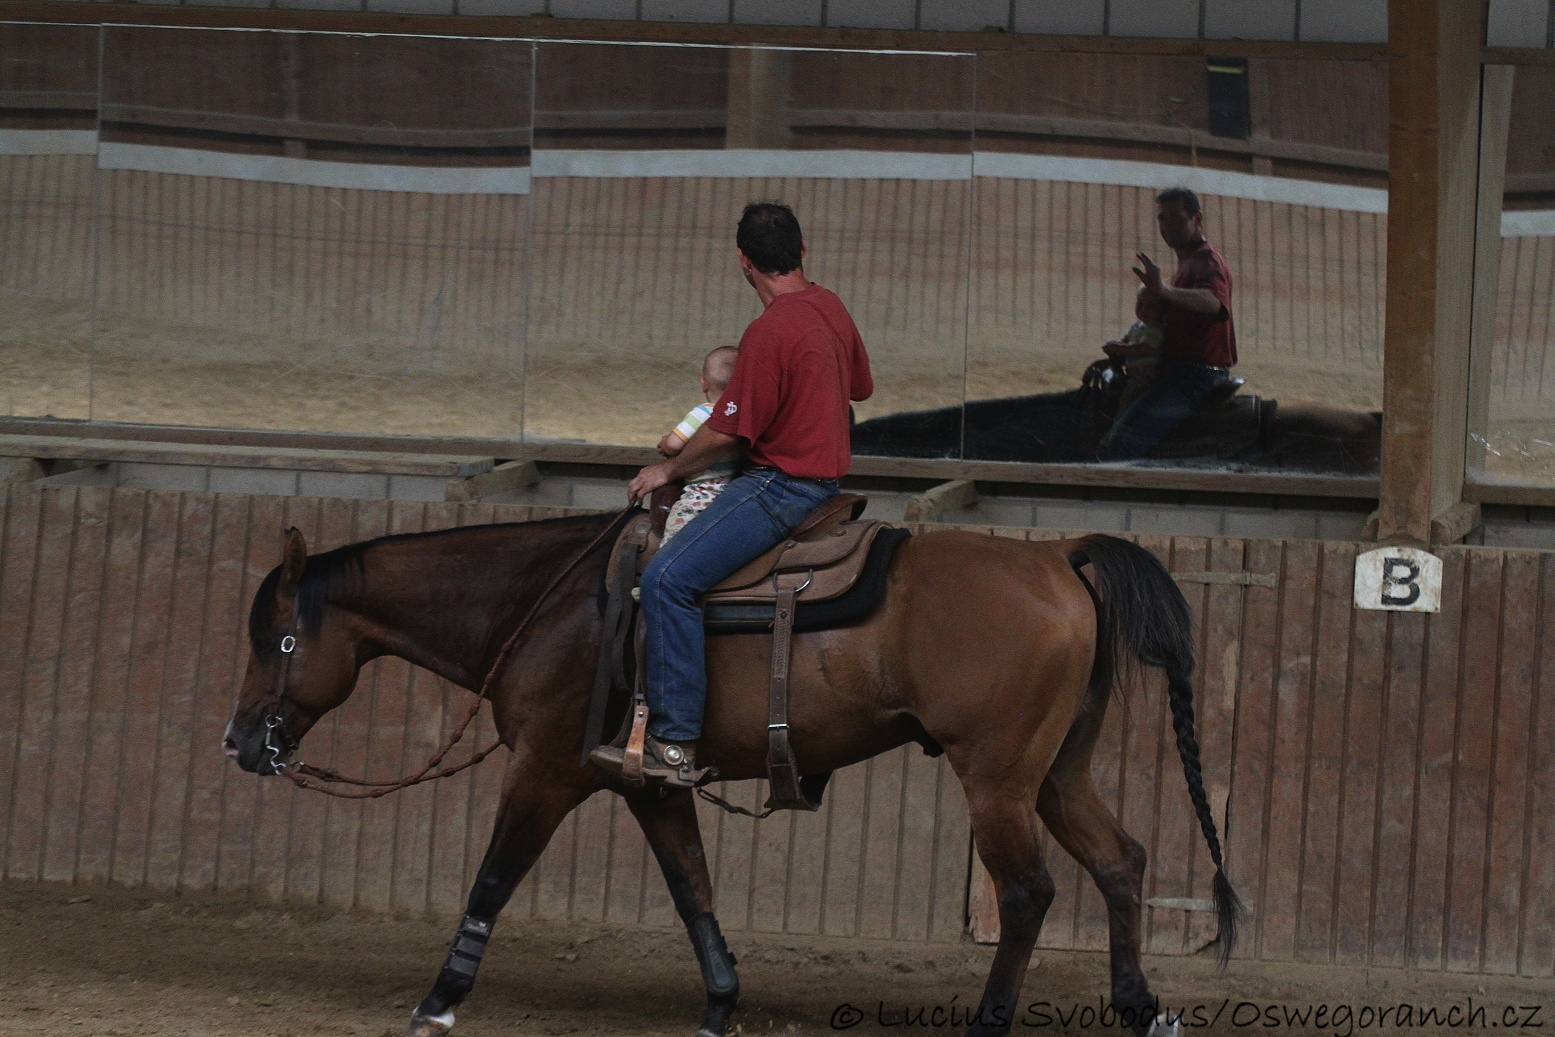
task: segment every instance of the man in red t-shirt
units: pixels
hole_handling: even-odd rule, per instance
[[[1157,369],[1149,385],[1120,413],[1098,451],[1101,460],[1122,460],[1146,457],[1213,393],[1224,388],[1237,358],[1235,334],[1231,313],[1232,279],[1224,258],[1204,237],[1202,207],[1193,191],[1178,187],[1163,192],[1156,198],[1156,220],[1161,237],[1177,256],[1178,263],[1170,285],[1163,284],[1161,269],[1143,252],[1137,254],[1141,265],[1133,268],[1143,285],[1142,295],[1161,303],[1165,328]]]
[[[741,269],[765,308],[743,334],[732,379],[707,420],[676,456],[643,469],[628,486],[631,501],[643,500],[665,483],[697,473],[731,454],[743,452],[748,467],[652,559],[641,580],[641,600],[646,628],[646,680],[650,714],[643,772],[668,784],[690,786],[705,772],[695,764],[695,741],[700,736],[706,694],[705,645],[700,595],[784,539],[807,514],[834,494],[851,461],[849,403],[869,398],[873,388],[868,357],[857,329],[838,296],[806,279],[802,266],[804,243],[797,219],[787,206],[763,203],[746,206],[736,236]],[[596,765],[618,773],[623,751],[603,746],[591,755]]]

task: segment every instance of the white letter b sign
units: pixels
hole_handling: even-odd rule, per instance
[[[1440,612],[1442,561],[1426,551],[1404,547],[1383,547],[1360,554],[1356,560],[1354,587],[1354,605],[1360,609],[1426,612]]]

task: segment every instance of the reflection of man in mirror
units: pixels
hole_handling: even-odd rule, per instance
[[[672,785],[691,786],[706,772],[695,765],[695,744],[701,733],[706,695],[705,644],[700,595],[784,539],[810,512],[839,492],[838,482],[851,463],[850,400],[867,400],[873,389],[869,361],[859,332],[839,297],[807,279],[803,269],[804,244],[799,223],[788,206],[760,202],[746,207],[735,235],[741,270],[765,308],[742,335],[731,379],[706,420],[672,458],[642,469],[627,488],[632,501],[642,500],[663,484],[703,471],[718,461],[742,451],[749,465],[651,559],[641,579],[641,600],[646,627],[646,680],[650,714],[643,769],[646,776]],[[605,770],[620,772],[623,753],[619,747],[600,747],[590,757]]]
[[[1190,189],[1178,187],[1164,191],[1156,197],[1156,220],[1161,237],[1179,259],[1170,284],[1163,283],[1162,270],[1143,252],[1137,254],[1140,265],[1132,269],[1142,283],[1141,298],[1159,303],[1164,330],[1159,359],[1152,381],[1120,412],[1098,452],[1101,460],[1122,460],[1146,457],[1213,394],[1226,388],[1237,355],[1231,310],[1232,278],[1223,256],[1204,238],[1202,209],[1198,198]]]

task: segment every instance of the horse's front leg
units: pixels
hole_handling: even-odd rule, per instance
[[[729,953],[712,910],[712,891],[692,792],[688,789],[644,789],[627,795],[627,801],[660,865],[680,917],[685,923],[702,975],[708,998],[707,1010],[697,1037],[725,1037],[738,1000],[739,986],[733,955]]]
[[[540,856],[562,819],[598,786],[547,781],[542,768],[534,763],[524,767],[516,759],[509,771],[492,838],[469,897],[466,912],[432,990],[415,1010],[406,1031],[407,1037],[443,1037],[454,1025],[454,1010],[470,992],[497,917],[520,882]]]

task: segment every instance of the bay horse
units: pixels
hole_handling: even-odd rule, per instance
[[[1174,1033],[1177,1026],[1159,1018],[1139,960],[1144,850],[1109,811],[1091,775],[1091,758],[1115,681],[1140,663],[1163,668],[1188,790],[1216,869],[1213,885],[1222,960],[1231,954],[1240,906],[1223,871],[1221,848],[1201,778],[1193,710],[1191,621],[1185,600],[1159,560],[1131,542],[1098,534],[1071,541],[1028,542],[957,531],[936,531],[905,539],[890,562],[884,600],[866,620],[847,627],[797,634],[792,648],[791,741],[804,774],[823,774],[913,741],[942,749],[965,791],[976,848],[996,888],[1001,934],[971,1035],[1004,1035],[1011,1027],[1024,974],[1055,889],[1039,848],[1037,817],[1092,876],[1108,906],[1113,1004],[1139,1035]],[[390,536],[311,556],[299,531],[287,532],[282,563],[259,585],[250,612],[251,657],[223,747],[247,772],[277,774],[318,719],[348,700],[364,662],[395,655],[490,699],[497,733],[510,752],[495,827],[449,956],[406,1030],[413,1037],[448,1034],[499,914],[564,817],[592,794],[607,789],[625,797],[660,865],[702,971],[709,1001],[698,1037],[726,1037],[739,993],[738,977],[712,911],[712,891],[691,790],[634,789],[579,759],[602,626],[605,567],[610,543],[630,512]],[[710,637],[707,656],[711,687],[699,756],[726,780],[765,777],[769,637],[742,633]]]

